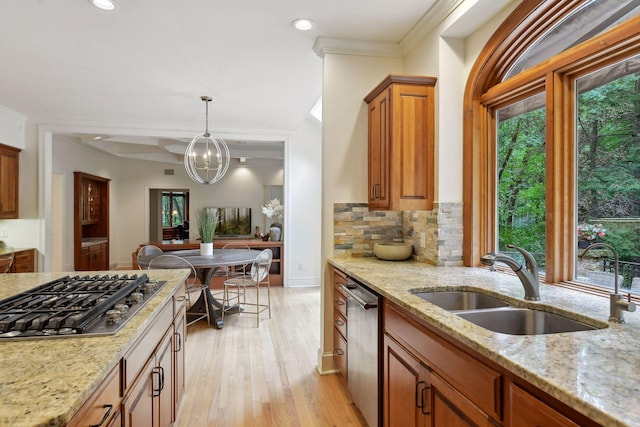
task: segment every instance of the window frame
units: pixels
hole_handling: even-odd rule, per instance
[[[496,251],[497,220],[496,203],[496,126],[495,113],[497,109],[532,95],[546,90],[547,128],[546,211],[546,282],[572,282],[575,272],[576,243],[575,238],[575,194],[576,190],[575,151],[574,83],[576,79],[596,70],[640,53],[640,17],[635,17],[542,63],[503,81],[502,78],[519,56],[545,31],[584,2],[583,0],[524,0],[509,16],[488,41],[471,70],[465,90],[463,124],[463,161],[464,167],[463,190],[464,216],[463,258],[465,266],[479,266],[480,254]],[[586,284],[584,289],[592,291]]]

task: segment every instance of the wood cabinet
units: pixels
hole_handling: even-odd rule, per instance
[[[109,270],[109,189],[110,179],[96,176],[81,172],[74,172],[74,267],[76,271],[97,270]],[[90,241],[96,241],[96,244],[86,245]]]
[[[108,375],[101,385],[92,395],[69,423],[67,427],[94,426],[106,426],[111,425],[110,421],[117,416],[119,416],[120,408],[120,373],[119,366],[116,366]]]
[[[368,105],[368,180],[369,188],[368,200],[370,209],[393,210],[432,210],[434,196],[434,122],[435,118],[434,87],[437,79],[433,77],[399,75],[390,75],[364,98]]]
[[[482,357],[452,338],[436,332],[420,319],[394,303],[384,300],[383,370],[383,425],[387,427],[406,426],[455,427],[459,426],[556,427],[599,426],[590,419],[489,360]]]
[[[501,374],[497,372],[458,350],[412,321],[392,305],[385,303],[384,309],[385,331],[383,342],[383,402],[384,426],[492,426],[501,425],[500,394]]]
[[[76,270],[85,271],[105,270],[108,269],[108,255],[109,249],[107,241],[102,243],[82,247],[80,262],[78,266],[76,266]]]
[[[147,426],[170,426],[173,422],[174,373],[173,368],[173,358],[174,332],[172,327],[166,333],[155,351],[144,366],[139,379],[134,385],[123,403],[124,427]]]
[[[333,269],[334,293],[334,315],[333,319],[334,323],[334,349],[333,354],[334,364],[344,379],[346,380],[348,376],[347,363],[348,352],[347,329],[347,296],[339,287],[340,283],[346,287],[347,277],[341,270]]]
[[[509,386],[509,407],[507,413],[507,426],[514,427],[535,427],[539,426],[552,427],[579,427],[579,425],[570,419],[527,392],[512,382]]]
[[[9,271],[10,273],[14,273],[35,272],[35,249],[25,249],[23,250],[16,250],[14,253],[14,259]]]
[[[141,426],[172,426],[177,419],[178,409],[185,389],[185,306],[185,287],[181,287],[160,311],[153,321],[151,325],[126,353],[118,365],[109,373],[104,381],[71,420],[69,426],[85,426],[89,425],[134,427]]]
[[[15,148],[0,144],[0,219],[17,219],[19,215],[18,200],[19,202],[19,156],[20,150]]]

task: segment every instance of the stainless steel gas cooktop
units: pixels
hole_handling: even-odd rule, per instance
[[[114,334],[124,326],[152,297],[166,282],[157,282],[149,279],[146,274],[139,275],[85,276],[63,277],[0,301],[0,341],[4,339],[32,339],[77,336],[90,336]]]

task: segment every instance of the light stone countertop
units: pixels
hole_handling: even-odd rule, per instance
[[[384,261],[372,258],[332,258],[329,262],[437,328],[604,426],[640,426],[640,316],[640,312],[624,313],[627,324],[608,323],[609,299],[542,283],[540,287],[541,302],[525,302],[523,288],[517,277],[481,268],[453,267],[436,267],[411,261]],[[510,335],[493,332],[469,322],[412,294],[409,289],[449,289],[462,286],[476,287],[506,296],[509,301],[528,307],[545,306],[547,311],[558,312],[564,310],[578,314],[577,318],[593,325],[609,326],[601,330],[529,336]]]
[[[186,275],[185,270],[119,271],[55,273],[34,273],[0,274],[0,300],[66,275],[117,275],[146,273],[151,279],[168,281],[139,312],[116,334],[108,336],[46,339],[40,340],[0,341],[0,426],[22,427],[27,426],[64,426],[90,396],[141,334],[152,322],[163,306],[169,301],[176,290],[184,281]]]

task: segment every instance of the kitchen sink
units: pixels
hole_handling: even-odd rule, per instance
[[[509,303],[490,295],[478,292],[468,291],[438,291],[436,292],[414,292],[415,295],[442,308],[450,311],[483,309],[509,306]]]
[[[583,331],[601,329],[601,328],[589,325],[582,322],[559,315],[539,310],[514,307],[480,310],[473,310],[455,313],[459,316],[475,324],[495,332],[514,335],[533,335]]]
[[[537,309],[519,307],[494,296],[485,293],[470,290],[450,291],[426,291],[417,289],[410,291],[415,295],[444,309],[452,312],[466,320],[492,331],[512,335],[534,335],[595,330],[604,328],[608,325],[594,326],[557,314]]]

